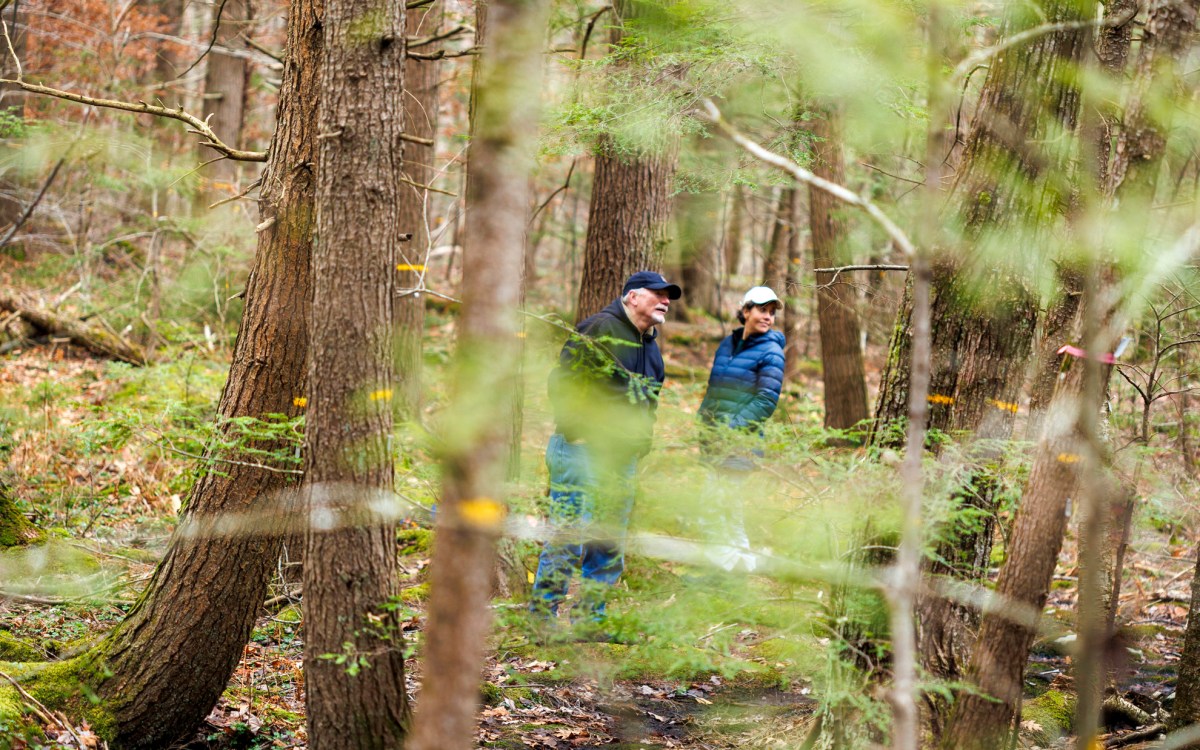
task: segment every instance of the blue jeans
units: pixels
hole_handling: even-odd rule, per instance
[[[583,581],[579,609],[584,615],[572,618],[598,620],[603,618],[605,590],[619,579],[624,567],[623,545],[634,501],[633,482],[636,461],[594,455],[588,444],[571,444],[558,432],[548,442],[546,461],[550,477],[550,521],[557,536],[546,542],[540,555],[530,608],[535,613],[554,615],[567,592],[574,569],[579,567]]]

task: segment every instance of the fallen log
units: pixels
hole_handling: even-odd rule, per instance
[[[149,359],[141,348],[106,330],[88,326],[77,320],[65,317],[30,305],[10,297],[0,297],[0,311],[9,311],[18,315],[24,320],[36,328],[51,334],[65,337],[74,344],[100,355],[137,365],[146,365]]]

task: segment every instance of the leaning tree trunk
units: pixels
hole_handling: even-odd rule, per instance
[[[83,659],[102,660],[111,674],[98,690],[115,723],[115,740],[121,747],[162,748],[194,731],[218,700],[242,654],[278,558],[283,531],[273,526],[290,480],[278,461],[264,460],[258,452],[286,447],[259,443],[243,462],[217,463],[196,482],[187,502],[181,526],[138,604],[105,642]],[[309,310],[316,122],[316,60],[321,48],[321,0],[299,0],[290,4],[288,58],[280,91],[279,126],[273,138],[260,203],[263,229],[258,234],[258,251],[246,285],[244,311],[226,385],[218,407],[219,421],[277,414],[296,415],[303,396]],[[191,534],[189,530],[210,528],[224,516],[249,516],[247,525],[230,534]],[[220,453],[213,460],[242,458]]]
[[[816,277],[825,410],[824,426],[830,429],[848,429],[868,418],[866,385],[854,288],[844,274],[818,273]],[[810,187],[809,196],[811,240],[814,268],[827,268],[838,265],[843,256],[841,250],[847,235],[846,224],[837,201],[828,192]],[[814,139],[814,174],[840,185],[846,182],[839,113],[832,107],[824,107],[810,123]]]
[[[228,54],[216,48],[239,49],[246,47],[242,40],[249,22],[249,8],[246,0],[226,0],[214,6],[214,49],[208,53],[204,89],[203,112],[213,130],[223,141],[236,147],[240,143],[246,107],[249,67],[247,59]],[[200,191],[199,197],[204,206],[218,198],[237,193],[238,162],[228,159],[220,159],[204,168],[204,186],[208,189]],[[211,159],[211,152],[204,150],[202,158]]]
[[[516,332],[530,180],[534,162],[547,3],[522,0],[491,0],[487,5],[488,38],[479,63],[476,128],[470,147],[467,198],[471,213],[464,253],[464,303],[454,377],[453,394],[443,455],[443,493],[438,512],[437,537],[432,564],[421,699],[411,745],[418,750],[472,747],[487,634],[495,541],[504,517],[503,488],[510,399],[515,389],[516,354],[510,343]]]
[[[433,214],[430,191],[405,183],[400,189],[399,204],[402,231],[412,237],[399,248],[398,281],[401,291],[396,304],[396,370],[399,404],[405,417],[418,417],[422,400],[422,342],[425,318],[425,296],[415,291],[426,276],[430,250],[430,221]],[[404,100],[405,132],[430,143],[410,141],[405,145],[405,176],[418,185],[429,185],[436,176],[435,162],[439,104],[438,93],[440,61],[406,57],[404,75],[406,96]],[[411,38],[431,37],[439,31],[443,17],[443,2],[436,0],[431,5],[407,10],[407,36]]]
[[[372,0],[327,0],[320,72],[320,143],[316,204],[317,242],[313,251],[313,313],[310,324],[309,405],[305,435],[307,497],[310,516],[304,570],[306,705],[310,748],[357,750],[402,746],[408,715],[401,628],[387,605],[398,589],[394,515],[378,507],[381,500],[391,500],[394,478],[392,447],[393,323],[397,259],[403,230],[399,208],[403,162],[405,7],[399,4],[380,5]],[[348,665],[330,658],[330,653],[348,656]],[[347,674],[353,664],[361,667],[357,674]]]

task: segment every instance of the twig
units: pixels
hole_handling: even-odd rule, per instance
[[[908,271],[910,267],[906,265],[890,264],[866,264],[864,265],[850,265],[838,267],[824,268],[819,268],[813,269],[813,273],[838,273],[852,271],[877,270],[884,271]]]
[[[207,462],[228,464],[260,469],[271,472],[292,475],[304,475],[304,470],[278,468],[267,465],[202,455],[186,452],[171,445],[167,445],[168,450],[186,457]]]
[[[181,78],[185,76],[209,54],[216,42],[219,33],[223,13],[227,0],[221,0],[216,13],[214,20],[211,38],[207,47],[195,60],[190,66],[177,77]]]
[[[478,55],[480,47],[472,47],[464,50],[454,51],[439,50],[433,53],[408,53],[407,57],[420,60],[430,61]]]
[[[218,138],[207,122],[181,109],[149,104],[142,102],[133,103],[115,100],[97,98],[13,79],[0,79],[0,83],[13,85],[30,92],[62,99],[86,105],[157,116],[180,121],[192,127],[188,131],[201,136],[205,139],[201,144],[237,161],[262,162],[267,161],[267,152],[249,151],[237,149],[227,145]]]
[[[245,37],[243,40],[248,46],[280,63],[284,61],[282,55],[278,52],[274,51],[250,37]]]
[[[30,217],[33,211],[40,202],[57,176],[68,156],[64,155],[55,165],[41,187],[34,199],[30,202],[21,215],[0,240],[0,248],[6,246],[16,233]]]
[[[212,209],[225,204],[244,198],[249,192],[262,185],[262,178],[261,176],[254,181],[243,191],[237,195],[219,200],[208,206],[208,209]]]
[[[434,140],[404,133],[400,135],[401,140],[422,145],[430,146],[435,145]]]
[[[471,27],[460,24],[452,29],[426,37],[419,38],[411,37],[407,40],[407,49],[411,50],[417,47],[425,46],[435,42],[451,38],[465,32],[472,31]]]
[[[6,673],[0,671],[0,676],[11,684],[23,699],[27,701],[46,725],[61,725],[61,722],[53,717],[50,711],[43,704],[30,694],[12,677]],[[66,727],[81,748],[85,746],[70,728]]]
[[[537,208],[530,217],[529,222],[530,226],[536,218],[556,196],[560,194],[569,188],[577,160],[573,159],[564,183],[553,191]]]
[[[453,197],[458,197],[457,194],[449,191],[434,187],[430,185],[419,183],[403,177],[397,177],[399,181],[417,188],[420,189],[427,190]]]
[[[709,99],[704,99],[701,104],[704,109],[704,116],[735,143],[759,159],[790,173],[797,180],[824,191],[840,201],[861,208],[881,227],[904,253],[910,256],[915,255],[917,249],[903,230],[868,198],[859,195],[845,187],[819,177],[790,159],[767,149],[744,135],[724,119],[715,104]]]
[[[603,7],[591,16],[588,23],[583,36],[579,58],[581,60],[586,59],[587,48],[590,40],[591,35],[598,20],[603,14],[612,9],[612,4]]]

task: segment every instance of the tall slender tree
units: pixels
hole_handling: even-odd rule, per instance
[[[844,274],[818,273],[816,278],[825,408],[824,425],[832,429],[847,429],[868,418],[866,386],[860,339],[860,328],[855,305],[855,291]],[[810,187],[809,198],[812,252],[814,268],[829,268],[840,263],[847,229],[836,200],[824,191]],[[814,174],[840,185],[846,181],[839,112],[833,107],[823,107],[810,123],[814,138]]]
[[[208,53],[204,85],[203,112],[214,132],[224,141],[235,146],[240,144],[246,110],[250,68],[246,59],[229,53],[234,50],[245,49],[244,36],[247,32],[250,20],[250,6],[248,0],[226,0],[213,6],[213,49]],[[240,163],[227,159],[222,159],[206,166],[204,172],[206,191],[202,191],[200,197],[210,203],[213,195],[236,193],[236,183]],[[209,153],[201,153],[202,158],[212,159]]]
[[[313,253],[313,314],[310,319],[309,395],[305,434],[306,485],[309,516],[304,573],[306,703],[310,746],[313,750],[391,748],[403,743],[408,715],[402,641],[388,605],[398,586],[394,515],[378,509],[380,498],[389,498],[395,478],[392,453],[393,323],[397,258],[403,230],[399,208],[403,164],[405,6],[368,0],[327,0],[323,22],[324,44],[320,64],[319,128],[321,133],[317,176],[316,237]],[[329,655],[341,653],[363,668],[355,673]]]
[[[401,245],[398,282],[402,290],[414,290],[427,273],[426,261],[429,256],[432,212],[430,192],[417,185],[430,185],[436,175],[435,161],[439,106],[439,61],[407,56],[405,63],[405,132],[427,142],[411,141],[406,145],[404,162],[407,179],[413,184],[405,183],[399,195],[402,229],[412,237]],[[425,315],[425,297],[418,293],[401,293],[396,305],[396,338],[398,402],[406,416],[415,416],[422,402],[422,343]],[[440,30],[445,8],[440,0],[428,5],[409,9],[407,19],[408,38],[418,40],[434,36]]]
[[[486,5],[487,40],[479,62],[474,135],[470,147],[467,198],[471,213],[464,251],[464,302],[454,374],[452,406],[443,431],[443,495],[439,506],[423,670],[425,680],[411,744],[418,750],[472,746],[489,612],[495,542],[504,512],[502,494],[511,401],[517,364],[511,343],[518,329],[517,308],[520,301],[522,262],[529,207],[529,186],[534,160],[547,3],[542,0],[489,0]]]

